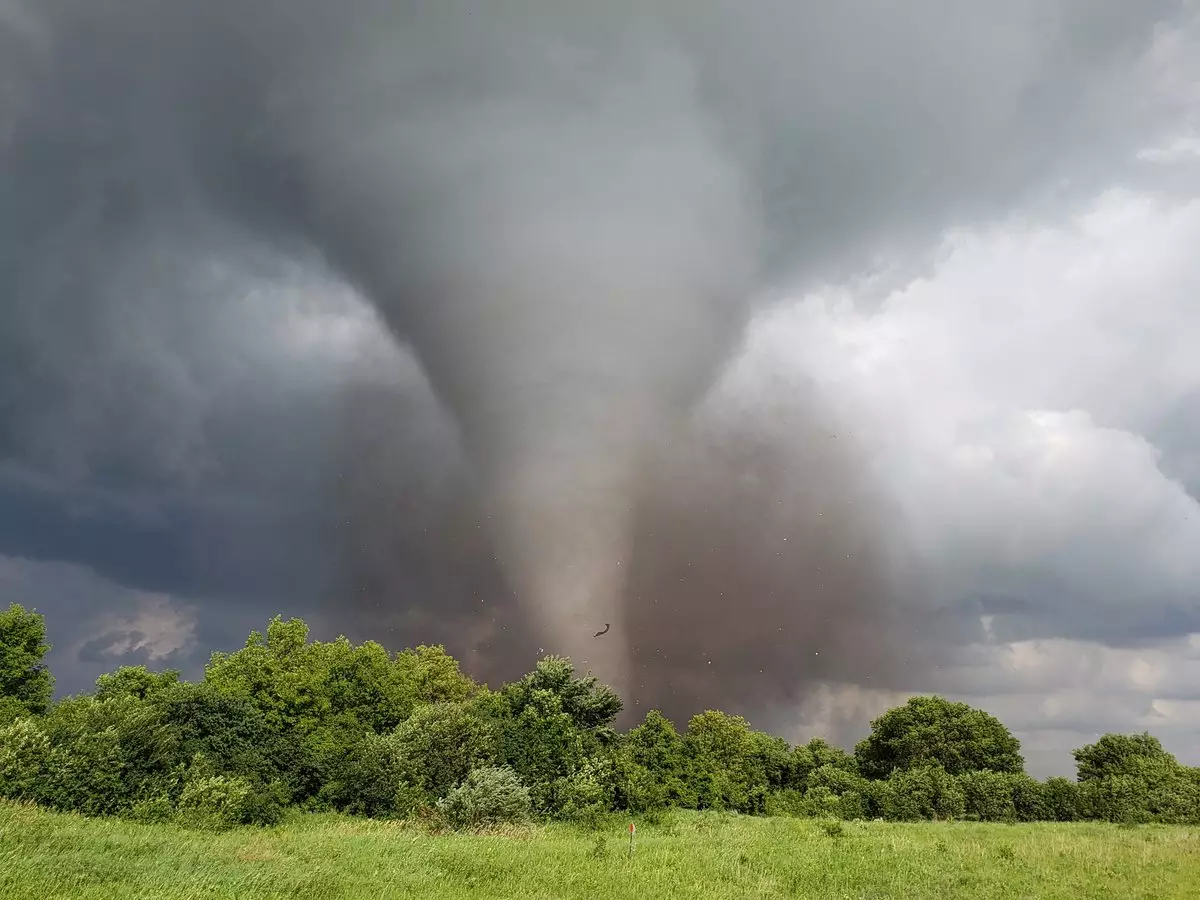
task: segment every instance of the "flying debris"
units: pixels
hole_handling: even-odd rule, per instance
[[[609,623],[606,623],[604,629],[595,633],[594,637],[598,637],[607,634],[610,628],[611,627]]]

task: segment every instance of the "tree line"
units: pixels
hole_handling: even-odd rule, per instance
[[[849,753],[818,738],[797,746],[755,729],[743,718],[712,710],[695,715],[681,732],[657,710],[624,734],[611,727],[623,706],[618,694],[560,657],[545,657],[525,677],[494,690],[474,683],[440,645],[390,652],[376,642],[312,641],[303,620],[275,618],[234,653],[214,652],[200,681],[184,682],[177,671],[153,672],[135,665],[100,676],[93,692],[54,701],[44,618],[17,605],[0,612],[0,797],[66,811],[214,828],[279,822],[288,810],[334,810],[361,816],[417,818],[456,828],[540,818],[595,822],[614,810],[649,816],[669,808],[730,810],[746,814],[918,820],[1200,822],[1200,769],[1183,766],[1149,734],[1110,734],[1074,751],[1078,778],[1038,780],[1025,773],[1019,740],[987,712],[938,697],[915,697],[872,721],[870,733]]]

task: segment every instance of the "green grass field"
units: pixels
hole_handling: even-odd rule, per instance
[[[907,898],[1193,898],[1200,897],[1200,829],[1151,826],[1128,828],[1100,824],[1050,825],[843,823],[843,834],[830,835],[817,821],[751,818],[720,814],[673,813],[657,824],[641,823],[632,859],[622,819],[596,833],[566,826],[533,827],[495,835],[432,835],[417,827],[324,816],[307,816],[275,829],[210,834],[110,820],[91,820],[0,803],[0,897],[10,900],[177,898],[546,898],[730,898],[734,897]]]

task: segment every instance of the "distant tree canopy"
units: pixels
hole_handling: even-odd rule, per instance
[[[0,798],[31,801],[56,809],[210,828],[277,822],[287,807],[381,817],[426,816],[451,827],[474,827],[536,816],[586,822],[616,810],[649,815],[670,807],[766,814],[895,819],[958,818],[1009,821],[1090,819],[1200,823],[1200,771],[1181,765],[1150,735],[1107,735],[1075,752],[1080,778],[1037,781],[1024,773],[1018,741],[988,713],[937,697],[917,697],[879,717],[853,755],[817,737],[800,746],[754,729],[746,719],[713,709],[698,713],[681,729],[654,709],[624,735],[612,728],[623,703],[615,692],[561,657],[545,657],[527,675],[494,691],[472,682],[442,647],[424,646],[393,653],[375,642],[311,641],[304,621],[276,617],[233,653],[213,653],[201,682],[184,682],[178,672],[127,666],[97,678],[95,693],[52,702],[43,617],[14,606],[0,615]]]
[[[22,607],[14,603],[0,613],[0,724],[24,713],[42,714],[48,709],[53,695],[53,677],[43,661],[51,646],[46,643],[46,630],[44,617],[36,612],[28,612]]]
[[[1023,772],[1024,763],[1019,742],[999,720],[983,711],[938,697],[913,697],[905,704],[889,711],[872,722],[870,735],[859,743],[855,752],[862,775],[873,778],[886,778],[895,770],[907,770],[931,764],[939,765],[949,774],[956,775],[985,770],[1004,773]]]

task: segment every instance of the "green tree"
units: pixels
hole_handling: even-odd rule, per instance
[[[1054,818],[1056,797],[1045,785],[1025,774],[1003,773],[988,771],[977,771],[958,776],[957,780],[964,794],[966,814],[987,821],[1030,821]]]
[[[984,711],[938,697],[913,697],[905,704],[888,711],[872,722],[870,735],[857,745],[855,753],[861,773],[868,778],[886,778],[894,771],[936,765],[952,775],[985,770],[1014,773],[1022,772],[1024,764],[1018,739],[997,719]]]
[[[169,689],[179,683],[180,672],[173,670],[169,670],[159,673],[151,672],[144,666],[124,666],[111,673],[103,674],[96,680],[95,699],[111,699],[121,697],[130,697],[144,700],[162,696]]]
[[[695,716],[690,720],[685,738],[699,806],[703,808],[730,809],[748,813],[765,812],[769,790],[780,787],[790,762],[790,754],[782,743],[754,731],[744,718],[710,710]]]
[[[1200,821],[1200,783],[1193,770],[1179,764],[1175,757],[1163,749],[1159,741],[1147,733],[1129,735],[1107,734],[1094,743],[1074,750],[1084,805],[1090,817],[1115,821],[1144,822],[1151,821],[1180,824]]]
[[[671,722],[657,710],[650,710],[642,722],[625,736],[617,753],[618,783],[617,804],[638,811],[668,806],[694,807],[698,799],[689,778],[690,764],[684,740]]]
[[[581,729],[574,718],[563,710],[562,696],[549,690],[533,690],[526,695],[519,713],[503,721],[503,759],[517,774],[529,789],[536,811],[547,814],[556,813],[559,803],[556,792],[561,779],[569,778],[577,771],[589,754],[600,749],[595,736]]]
[[[300,619],[283,620],[280,615],[270,621],[265,636],[258,631],[251,632],[243,648],[233,653],[214,652],[205,670],[205,683],[227,696],[249,700],[260,710],[268,724],[275,728],[310,730],[330,713],[331,706],[327,688],[327,673],[319,654],[307,641],[309,627]]]
[[[610,687],[600,684],[595,676],[576,677],[574,667],[568,658],[548,656],[538,662],[534,670],[519,681],[504,686],[502,692],[508,699],[514,715],[519,715],[539,692],[548,692],[558,697],[561,711],[570,717],[577,728],[591,730],[610,725],[622,709],[622,700]]]
[[[1077,767],[1077,780],[1081,782],[1096,780],[1117,775],[1131,775],[1148,764],[1175,763],[1175,757],[1165,750],[1158,739],[1147,733],[1135,734],[1106,734],[1094,743],[1075,749],[1073,753]]]
[[[44,663],[45,654],[52,648],[46,642],[45,620],[41,614],[29,611],[14,603],[0,613],[0,716],[7,718],[24,713],[43,714],[49,707],[53,693],[53,677]]]
[[[278,615],[269,622],[266,634],[252,632],[243,648],[233,653],[214,653],[206,670],[205,681],[224,695],[250,700],[259,708],[272,726],[309,732],[335,720],[352,729],[356,724],[378,733],[386,733],[405,720],[421,704],[455,702],[468,698],[476,687],[460,670],[457,662],[439,646],[422,646],[391,656],[381,645],[370,641],[355,647],[344,635],[331,642],[308,641],[309,626],[300,619],[284,620]]]
[[[806,744],[798,745],[792,750],[785,787],[802,791],[806,789],[808,777],[810,773],[824,766],[830,766],[857,775],[859,771],[856,758],[842,749],[832,745],[822,738],[814,737]]]
[[[809,815],[821,816],[826,815],[844,819],[856,819],[867,817],[870,798],[869,783],[855,772],[829,763],[825,763],[808,774],[803,810]]]
[[[442,645],[420,645],[415,648],[402,651],[395,656],[394,665],[398,673],[402,694],[409,704],[408,713],[420,705],[436,703],[451,703],[464,701],[473,696],[478,689],[471,679],[461,671],[458,661],[448,654]]]
[[[1062,777],[1051,777],[1043,785],[1043,799],[1046,817],[1054,821],[1076,821],[1085,817],[1084,799],[1079,784]]]
[[[389,732],[410,716],[416,707],[436,703],[451,703],[466,700],[476,688],[470,679],[461,672],[458,662],[440,646],[421,646],[392,655],[378,643],[369,641],[355,647],[343,635],[331,643],[314,643],[313,651],[325,676],[331,714],[343,717],[348,716],[377,733]]]
[[[178,758],[185,764],[199,755],[208,761],[213,774],[243,776],[258,790],[268,790],[274,795],[281,785],[284,800],[305,798],[318,790],[321,773],[298,733],[271,724],[249,699],[224,695],[210,684],[180,683],[154,696],[152,702],[161,712],[163,722],[171,728],[179,745]]]

